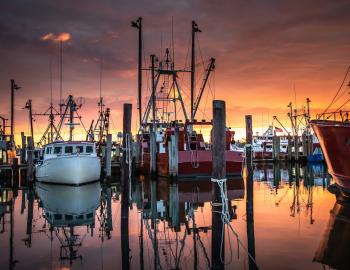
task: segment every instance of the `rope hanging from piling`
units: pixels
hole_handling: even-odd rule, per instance
[[[227,186],[226,184],[227,180],[226,178],[222,179],[219,179],[211,178],[211,182],[216,183],[220,189],[221,199],[221,203],[212,203],[212,206],[222,206],[221,211],[218,211],[212,210],[213,213],[217,213],[221,214],[222,225],[223,227],[221,239],[220,250],[220,259],[223,264],[226,265],[230,264],[232,261],[232,250],[230,238],[228,233],[229,244],[230,246],[230,260],[226,263],[222,257],[223,251],[225,224],[228,227],[236,238],[238,243],[238,247],[241,246],[248,255],[248,256],[254,263],[257,269],[259,269],[257,264],[255,260],[248,250],[239,237],[238,233],[236,232],[230,223],[230,214],[228,208]]]

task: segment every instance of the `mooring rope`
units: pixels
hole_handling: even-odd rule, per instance
[[[212,203],[212,206],[221,206],[221,211],[218,211],[212,210],[213,213],[217,213],[221,214],[221,218],[223,225],[220,248],[220,258],[221,262],[225,265],[230,264],[232,261],[232,250],[231,243],[229,235],[228,236],[230,247],[230,251],[231,253],[229,262],[225,262],[223,258],[222,259],[224,237],[225,225],[229,226],[228,227],[235,236],[239,244],[243,247],[244,251],[248,254],[249,258],[253,261],[257,268],[258,270],[258,265],[253,257],[249,252],[247,248],[240,239],[238,233],[235,231],[230,223],[230,214],[228,208],[227,186],[226,184],[227,180],[226,178],[222,179],[219,179],[211,178],[211,182],[216,183],[217,183],[220,190],[221,198],[221,202],[217,203]]]

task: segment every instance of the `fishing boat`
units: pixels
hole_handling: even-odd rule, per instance
[[[283,132],[283,130],[282,129],[271,126],[269,126],[267,130],[261,135],[259,135],[253,136],[253,145],[254,159],[258,159],[256,160],[263,159],[261,160],[268,159],[272,159],[273,157],[273,136],[278,132]],[[279,136],[280,138],[280,153],[287,153],[288,149],[288,140],[287,136]]]
[[[188,125],[192,127],[196,125],[211,125],[211,122],[202,122],[198,123],[187,123],[183,126],[169,127],[162,131],[157,133],[156,143],[158,152],[157,155],[157,170],[159,176],[168,176],[174,173],[180,178],[193,177],[193,176],[200,177],[210,176],[212,172],[212,148],[211,137],[209,142],[205,142],[204,138],[202,133],[198,133],[192,130],[192,132],[186,132]],[[234,138],[235,132],[228,129],[226,129],[226,147],[225,151],[226,159],[226,174],[230,176],[241,175],[243,156],[244,149],[236,146]],[[150,165],[150,143],[149,136],[143,134],[141,146],[142,160],[140,165],[142,166],[143,172],[146,172]],[[175,137],[175,133],[177,133],[177,144],[175,145],[177,154],[176,164],[171,164],[172,162],[170,157],[174,151],[171,147],[171,142]],[[173,172],[174,168],[178,172]]]
[[[99,180],[101,171],[101,166],[100,159],[96,152],[96,147],[94,142],[73,141],[73,130],[76,123],[74,123],[74,113],[78,107],[72,96],[69,95],[64,113],[61,117],[60,123],[57,130],[56,140],[48,144],[44,145],[44,154],[41,161],[35,166],[35,173],[36,179],[40,182],[70,185],[80,185]],[[68,110],[69,112],[69,120],[70,134],[68,142],[57,139],[62,137],[60,134],[60,130],[66,117]]]
[[[91,142],[54,142],[45,146],[45,153],[42,161],[40,161],[36,167],[36,179],[41,182],[61,184],[66,184],[79,185],[95,181],[100,178],[100,170],[101,172],[100,160],[96,152],[95,144]]]
[[[314,131],[318,139],[324,155],[328,168],[329,172],[332,176],[338,186],[345,195],[350,195],[350,168],[349,164],[350,148],[350,122],[345,120],[311,120],[310,124]]]
[[[196,48],[199,41],[196,35],[201,32],[196,22],[192,20],[192,35],[191,68],[176,68],[174,61],[174,47],[172,43],[159,57],[151,55],[150,81],[152,86],[152,92],[146,104],[146,109],[142,110],[142,71],[142,46],[143,42],[139,39],[138,96],[139,124],[140,128],[137,136],[140,156],[139,154],[136,165],[140,173],[156,173],[160,176],[192,177],[197,176],[211,176],[212,172],[212,122],[205,113],[207,99],[204,105],[200,105],[206,89],[211,87],[211,75],[215,68],[215,58],[210,58],[206,65],[198,65],[203,71],[200,78],[196,78]],[[243,160],[243,150],[235,145],[234,137],[235,133],[226,126],[226,149],[225,154],[227,175],[241,175]],[[190,80],[190,99],[185,101],[183,97],[185,93],[181,77],[186,76],[186,80]],[[142,18],[131,24],[138,29],[142,38]],[[203,115],[202,120],[197,120],[199,110]],[[196,87],[195,80],[202,82],[200,87]],[[209,136],[209,140],[204,140],[205,136]]]

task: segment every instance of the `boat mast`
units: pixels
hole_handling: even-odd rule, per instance
[[[195,120],[194,119],[194,98],[195,92],[194,94],[195,88],[195,33],[197,32],[201,32],[201,31],[195,21],[192,21],[192,41],[191,60],[191,121]]]

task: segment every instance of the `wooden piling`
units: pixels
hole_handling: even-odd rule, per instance
[[[169,152],[168,150],[169,156],[169,175],[172,177],[177,177],[178,175],[178,139],[179,135],[178,130],[176,127],[174,134],[175,135],[171,135],[171,138],[169,143],[168,146]]]
[[[212,163],[212,178],[220,180],[226,178],[226,166],[225,143],[226,121],[226,117],[225,102],[220,100],[213,100],[213,126]],[[221,218],[222,204],[221,192],[217,183],[213,182],[212,185],[212,269],[224,269],[224,265],[221,259],[224,259],[224,251],[225,243],[224,245],[225,234],[223,230],[223,222]]]
[[[130,159],[128,158],[129,148],[132,145],[127,142],[131,142],[131,130],[132,108],[132,104],[124,104],[123,109],[123,150],[124,148],[122,163],[122,181],[121,190],[122,194],[121,199],[121,240],[122,246],[121,250],[122,254],[122,269],[130,269],[129,256],[129,202],[130,186],[129,171],[132,165],[128,163]]]
[[[27,139],[27,144],[28,148],[27,155],[27,180],[28,182],[32,182],[34,179],[33,175],[34,163],[33,165],[34,160],[33,156],[34,152],[34,148],[33,141],[31,136],[28,136]]]
[[[295,161],[298,161],[299,159],[299,139],[298,135],[295,135],[294,138],[294,157]]]
[[[106,177],[109,181],[110,180],[111,174],[111,164],[112,140],[112,134],[107,134],[106,148],[105,163],[105,169]]]
[[[253,132],[252,125],[252,116],[247,114],[245,118],[246,128],[246,145],[245,149],[246,169],[246,205],[247,227],[248,252],[252,257],[248,256],[249,262],[249,269],[256,269],[255,261],[252,259],[255,259],[255,246],[254,223],[254,213],[253,209],[254,209],[253,201],[254,189],[253,177],[252,142],[252,136]]]
[[[275,135],[274,137],[273,135],[273,159],[274,161],[278,161],[280,157],[280,137]]]
[[[24,132],[21,132],[22,147],[21,150],[21,161],[20,159],[21,164],[25,164],[26,162],[26,135],[25,137]]]
[[[287,138],[288,140],[288,149],[287,147],[288,155],[288,160],[291,161],[292,159],[292,138],[289,134]]]

